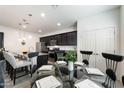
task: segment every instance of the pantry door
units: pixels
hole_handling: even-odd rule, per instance
[[[96,49],[94,54],[95,56],[96,63],[95,61],[95,67],[99,68],[100,70],[105,71],[106,67],[105,62],[105,60],[102,56],[102,52],[113,53],[114,53],[115,49],[115,29],[111,27],[112,28],[108,28],[100,29],[96,31],[95,32],[95,36],[96,44],[95,42],[96,46],[95,49]]]
[[[96,46],[96,38],[95,31],[85,31],[84,33],[83,31],[82,37],[81,44],[82,42],[81,46],[82,44],[81,49],[84,50],[89,51],[93,51],[93,53],[96,49],[95,50]],[[95,67],[95,55],[91,55],[89,61],[89,66],[91,67]],[[82,56],[82,58],[83,58],[83,57]]]
[[[115,47],[115,31],[113,27],[109,27],[107,28],[97,29],[93,30],[85,31],[82,36],[82,50],[86,50],[93,51],[93,55],[90,56],[90,60],[89,61],[90,67],[96,67],[102,70],[103,71],[105,71],[105,61],[101,54],[103,52],[114,53]]]

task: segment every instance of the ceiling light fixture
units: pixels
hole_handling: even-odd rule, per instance
[[[22,39],[19,39],[19,41],[22,41]]]
[[[41,17],[45,17],[45,13],[41,13]]]
[[[59,22],[58,21],[57,26],[61,26],[61,23]]]
[[[30,12],[28,15],[29,18],[28,19],[22,18],[22,22],[20,22],[18,23],[19,27],[22,26],[20,27],[25,28],[22,30],[26,29],[27,27],[30,23],[29,21],[31,20],[32,14]],[[21,28],[19,28],[20,29],[21,31]]]
[[[23,36],[22,40],[26,40],[25,36],[24,38]]]
[[[23,18],[23,22],[26,22],[28,20],[24,19]]]
[[[32,36],[30,35],[27,37],[30,39],[32,39]]]
[[[38,32],[41,33],[43,31],[39,29]]]
[[[33,14],[29,14],[27,15],[31,17],[32,15]]]
[[[21,26],[25,29],[27,26],[25,25]]]

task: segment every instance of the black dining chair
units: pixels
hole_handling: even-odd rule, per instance
[[[53,62],[53,63],[57,61],[57,53],[55,51],[51,51],[48,53],[48,57],[49,61]]]
[[[29,54],[28,52],[28,57],[31,62],[32,66],[32,73],[34,73],[37,69],[37,61],[39,54],[39,52],[30,52]]]
[[[0,88],[4,88],[5,83],[4,78],[4,61],[0,61]]]
[[[119,62],[122,62],[123,58],[123,56],[119,55],[106,53],[102,53],[102,55],[106,60],[106,78],[103,84],[102,85],[107,88],[114,88],[115,87],[116,77],[117,79],[116,74],[117,66]]]
[[[89,59],[91,54],[92,56],[93,51],[80,51],[80,52],[82,55],[83,60],[82,61],[84,64],[88,66],[89,64]]]
[[[30,52],[29,54],[28,52],[28,57],[31,58],[35,57],[39,55],[39,52]]]

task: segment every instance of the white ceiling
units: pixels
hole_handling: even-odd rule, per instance
[[[103,5],[91,6],[81,5],[83,6],[75,5],[60,5],[56,7],[57,6],[43,5],[30,5],[6,6],[2,6],[1,4],[0,9],[0,25],[2,25],[15,28],[20,29],[27,31],[31,31],[38,32],[38,29],[41,29],[42,31],[42,33],[49,33],[49,32],[63,29],[76,26],[75,25],[77,20],[81,19],[87,16],[91,16],[97,13],[103,12],[115,8],[119,7],[120,6],[108,5]],[[23,27],[17,24],[23,22],[22,19],[26,19],[29,23],[29,24],[26,29],[22,28]],[[46,15],[43,19],[40,15],[42,12]],[[56,24],[58,23],[56,22],[61,22],[62,25],[58,27]],[[28,14],[31,13],[32,15],[32,17],[29,17]]]

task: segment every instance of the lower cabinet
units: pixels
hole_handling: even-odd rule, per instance
[[[47,65],[48,63],[48,55],[40,55],[39,57],[38,55],[37,62],[37,68],[39,68],[43,65]]]

